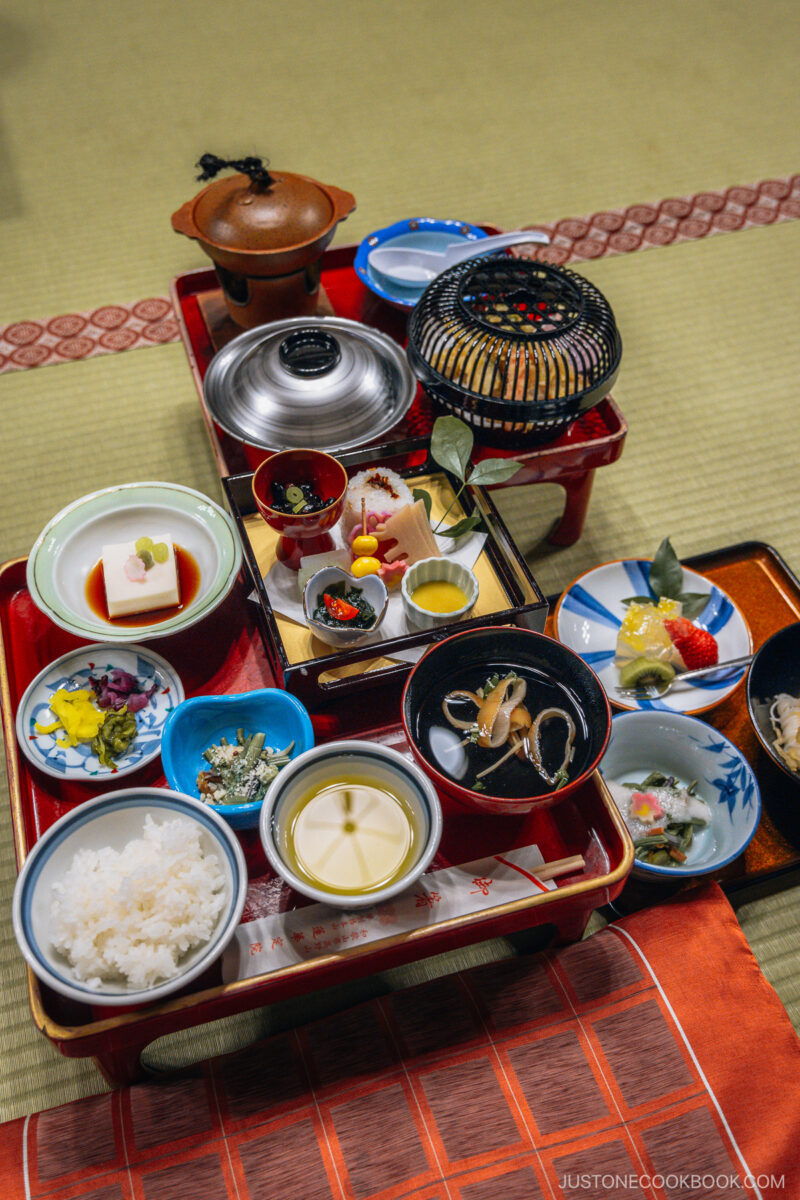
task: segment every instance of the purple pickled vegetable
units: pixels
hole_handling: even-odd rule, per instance
[[[142,689],[137,679],[131,674],[120,668],[114,668],[111,672],[100,677],[89,675],[89,681],[95,693],[99,709],[119,709],[126,705],[133,714],[145,707],[158,686],[155,682],[147,689]]]
[[[126,702],[129,711],[133,713],[137,712],[146,706],[157,688],[154,682],[148,690],[129,696]]]

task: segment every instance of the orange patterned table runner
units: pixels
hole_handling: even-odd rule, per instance
[[[365,1003],[163,1080],[68,1104],[0,1126],[0,1194],[8,1200],[367,1200],[611,1200],[794,1200],[800,1193],[800,1159],[798,1155],[800,1044],[778,999],[760,972],[725,897],[713,883],[623,920],[581,943],[553,951],[495,962]]]

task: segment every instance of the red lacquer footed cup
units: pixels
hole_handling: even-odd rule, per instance
[[[273,454],[259,465],[253,477],[252,490],[258,510],[269,526],[281,534],[276,550],[276,557],[292,570],[298,570],[302,557],[334,549],[334,543],[329,531],[339,520],[342,514],[348,479],[345,469],[339,461],[327,453],[313,449],[292,449]],[[310,484],[323,501],[333,496],[333,503],[313,513],[283,513],[273,508],[272,483],[301,485]]]

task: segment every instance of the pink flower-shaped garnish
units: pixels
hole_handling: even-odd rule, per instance
[[[631,799],[631,815],[647,823],[652,823],[664,816],[664,810],[654,793],[633,792]]]
[[[403,560],[398,560],[392,563],[382,563],[377,573],[383,580],[387,587],[398,586],[408,567],[407,563]]]
[[[138,555],[131,555],[125,562],[123,568],[125,575],[130,582],[141,582],[145,580],[146,576],[146,570],[144,562]]]

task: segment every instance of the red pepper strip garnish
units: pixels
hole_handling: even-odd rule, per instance
[[[330,615],[336,620],[345,621],[350,621],[359,615],[359,609],[341,598],[332,596],[325,592],[323,596],[325,606]]]

